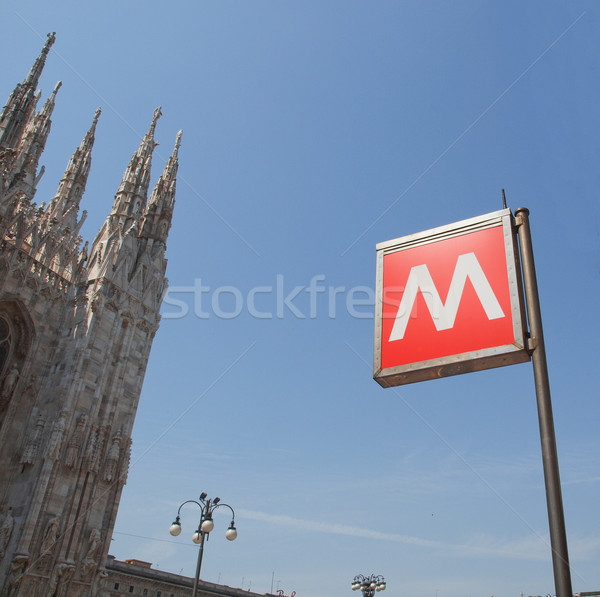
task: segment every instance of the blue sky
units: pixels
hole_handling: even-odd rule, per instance
[[[527,364],[384,390],[371,379],[376,243],[500,209],[503,188],[511,208],[529,207],[545,330],[574,591],[600,590],[600,517],[597,503],[600,480],[598,360],[600,269],[600,51],[600,10],[596,2],[439,2],[271,0],[176,2],[105,1],[101,7],[79,2],[6,2],[0,6],[2,67],[0,95],[5,98],[27,73],[50,30],[58,34],[41,81],[43,100],[62,79],[37,200],[51,199],[70,156],[101,106],[91,173],[82,206],[89,214],[82,235],[91,240],[106,216],[125,168],[158,105],[162,106],[153,171],[155,181],[171,151],[178,129],[183,129],[176,209],[168,246],[170,293],[151,355],[134,430],[133,455],[110,552],[120,559],[141,558],[164,570],[194,575],[196,551],[190,540],[198,513],[184,509],[182,534],[175,540],[167,532],[180,503],[205,491],[235,508],[239,537],[226,542],[227,514],[218,517],[204,556],[202,578],[262,593],[279,589],[299,597],[345,597],[355,574],[383,574],[391,597],[505,597],[554,593],[532,366]]]

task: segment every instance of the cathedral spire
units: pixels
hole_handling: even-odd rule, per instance
[[[51,47],[54,43],[56,38],[55,32],[48,34],[46,42],[42,50],[40,55],[36,60],[29,73],[24,83],[26,85],[31,85],[34,89],[37,87],[39,79],[44,68],[46,59]]]
[[[15,87],[0,115],[0,148],[12,148],[16,147],[35,109],[36,102],[35,93],[39,79],[45,64],[46,58],[51,47],[55,40],[55,33],[48,34],[48,38],[40,55],[36,60],[24,82]]]
[[[57,192],[47,209],[48,217],[50,221],[54,219],[72,230],[76,230],[78,226],[77,215],[80,201],[85,189],[91,165],[91,154],[95,139],[95,131],[101,111],[99,107],[95,113],[92,124],[78,148],[74,151],[59,185]]]
[[[40,111],[31,117],[21,136],[20,143],[13,151],[14,155],[10,169],[6,168],[5,181],[7,196],[12,196],[17,192],[21,192],[30,200],[34,197],[37,185],[44,171],[43,166],[38,174],[37,170],[40,158],[45,146],[51,127],[51,117],[55,106],[56,96],[62,84],[59,80],[51,94]],[[38,94],[33,97],[37,103]]]
[[[88,269],[88,279],[95,279],[109,276],[116,284],[124,288],[129,284],[129,277],[135,266],[135,261],[140,249],[140,239],[139,234],[140,222],[145,213],[150,179],[152,155],[157,144],[154,140],[154,133],[158,119],[161,115],[160,107],[155,110],[151,124],[138,149],[131,159],[115,196],[113,207],[104,224],[98,233],[91,247]]]
[[[157,121],[161,114],[161,110],[159,106],[154,113],[150,128],[142,140],[137,151],[132,157],[126,170],[116,194],[111,214],[111,219],[113,223],[117,222],[125,224],[130,220],[139,221],[146,204],[150,179],[152,155],[157,143],[153,140]]]
[[[152,238],[165,244],[171,224],[175,197],[176,183],[176,177],[178,169],[178,151],[181,143],[182,131],[180,130],[177,135],[173,151],[167,162],[163,172],[155,186],[143,216],[140,237],[148,239]]]
[[[39,159],[40,155],[43,150],[50,131],[52,114],[55,107],[57,93],[62,85],[62,81],[58,81],[55,86],[52,93],[45,103],[41,110],[31,118],[23,134],[21,144],[19,148],[21,154],[23,151],[36,153],[36,164]],[[30,156],[33,160],[34,155]]]

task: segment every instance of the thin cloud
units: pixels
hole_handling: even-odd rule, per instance
[[[519,559],[543,561],[550,557],[547,544],[549,540],[543,541],[536,535],[515,539],[499,538],[483,534],[472,536],[464,543],[449,543],[412,536],[383,532],[352,526],[311,521],[283,515],[277,515],[251,510],[237,510],[238,517],[301,530],[332,535],[362,538],[404,544],[414,546],[441,550],[447,555]],[[600,538],[571,538],[571,552],[579,559],[589,559],[600,549]]]

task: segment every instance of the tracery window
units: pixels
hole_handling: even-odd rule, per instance
[[[6,365],[9,360],[13,343],[13,337],[10,322],[0,313],[0,375],[5,371]]]
[[[23,372],[24,365],[31,345],[31,333],[32,329],[28,323],[28,315],[16,301],[0,301],[0,391],[4,394],[3,399],[12,394],[18,380]]]

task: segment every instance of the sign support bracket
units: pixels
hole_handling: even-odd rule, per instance
[[[563,506],[558,464],[558,460],[547,364],[536,275],[529,221],[529,209],[520,208],[515,211],[515,219],[519,240],[529,325],[533,348],[532,357],[537,403],[544,474],[556,597],[573,597],[572,589]]]

